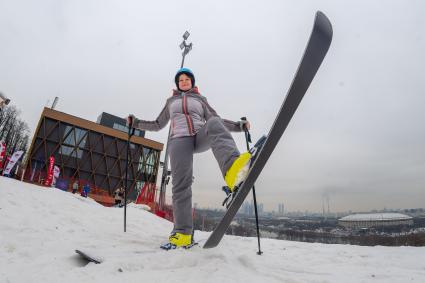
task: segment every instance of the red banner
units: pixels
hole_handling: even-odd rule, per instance
[[[6,150],[6,145],[4,141],[1,141],[0,144],[0,169],[4,167],[3,166]]]
[[[51,186],[52,184],[54,172],[54,162],[55,160],[53,156],[52,155],[49,159],[49,164],[47,173],[47,177],[45,181],[45,185],[47,186]]]

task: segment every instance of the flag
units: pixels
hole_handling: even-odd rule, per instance
[[[54,171],[53,173],[54,167],[54,162],[55,160],[53,156],[52,155],[49,159],[49,164],[47,173],[47,177],[45,181],[45,185],[47,186],[51,186],[52,185],[53,177]]]
[[[6,166],[5,170],[3,171],[3,175],[9,175],[13,168],[16,164],[19,159],[20,159],[23,154],[23,151],[19,150],[21,151],[16,151],[11,157],[9,161]]]
[[[0,169],[4,168],[3,167],[5,157],[6,149],[6,145],[4,141],[1,141],[0,144]]]

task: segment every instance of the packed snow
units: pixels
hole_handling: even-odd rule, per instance
[[[263,256],[256,255],[257,243],[256,238],[225,236],[219,246],[213,249],[202,249],[202,245],[210,233],[196,231],[195,238],[201,244],[189,250],[180,249],[165,252],[158,246],[165,241],[172,227],[171,223],[152,214],[139,206],[131,204],[127,210],[127,232],[123,232],[123,209],[104,207],[93,200],[56,189],[40,187],[0,176],[0,282],[202,282],[425,282],[425,247],[365,247],[345,245],[326,245],[267,239],[262,239]],[[75,248],[91,252],[104,261],[100,264],[87,263],[75,253]]]

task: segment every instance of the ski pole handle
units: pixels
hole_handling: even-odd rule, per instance
[[[135,120],[135,116],[133,114],[129,114],[127,118],[127,127],[131,128],[132,126],[133,128],[133,124]]]
[[[130,114],[127,118],[128,135],[130,136],[134,135],[135,132],[134,123],[136,119],[134,115],[132,114]]]
[[[251,143],[252,142],[250,133],[248,129],[244,126],[243,128],[244,128],[246,140],[247,140],[247,143]],[[248,118],[244,117],[239,118],[242,120],[240,121],[247,121],[247,119]]]

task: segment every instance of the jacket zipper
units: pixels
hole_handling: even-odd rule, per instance
[[[183,97],[183,112],[186,118],[188,126],[190,136],[194,134],[193,127],[190,117],[188,114],[187,107],[187,97],[185,94]]]

